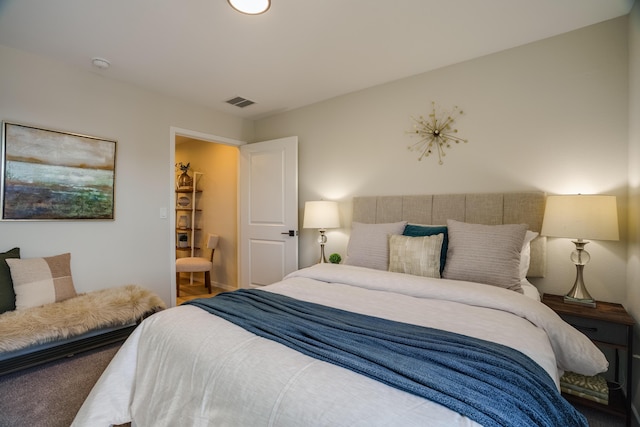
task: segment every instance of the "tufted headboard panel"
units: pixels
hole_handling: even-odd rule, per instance
[[[447,218],[465,222],[492,225],[523,223],[527,224],[530,231],[541,232],[546,196],[544,192],[519,192],[513,193],[439,194],[435,195],[379,196],[353,197],[353,221],[364,223],[383,223],[405,221],[416,224],[433,225],[446,225]],[[531,244],[531,260],[528,277],[544,277],[546,270],[546,237],[538,236]]]

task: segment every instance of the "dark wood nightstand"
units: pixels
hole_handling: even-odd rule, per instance
[[[614,380],[620,384],[619,375],[620,350],[626,352],[626,380],[622,382],[626,385],[626,398],[623,394],[621,389],[615,384],[610,383],[609,404],[605,405],[572,395],[563,394],[567,400],[624,417],[628,426],[630,425],[631,413],[632,359],[633,354],[632,349],[634,320],[627,312],[622,305],[598,301],[595,308],[584,306],[564,303],[562,296],[547,294],[543,294],[542,302],[554,311],[564,320],[583,333],[597,345],[615,349],[615,360],[609,365],[614,367]]]

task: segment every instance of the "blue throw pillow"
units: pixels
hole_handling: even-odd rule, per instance
[[[8,258],[20,258],[20,249],[16,247],[6,252],[0,254],[0,313],[15,310],[15,294],[10,270],[5,260]]]
[[[435,235],[440,234],[444,234],[441,251],[440,258],[440,274],[442,275],[444,268],[446,260],[446,256],[448,247],[448,232],[446,226],[429,226],[423,225],[407,224],[404,230],[403,235],[407,236],[418,237]]]

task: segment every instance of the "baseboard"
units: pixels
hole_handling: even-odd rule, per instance
[[[227,284],[220,283],[218,282],[212,281],[211,286],[217,288],[222,289],[226,291],[230,291],[237,290],[238,288],[234,286]]]

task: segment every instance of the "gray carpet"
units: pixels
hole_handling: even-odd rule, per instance
[[[93,386],[119,348],[119,343],[110,346],[44,365],[0,377],[0,427],[68,427]],[[620,419],[586,408],[579,408],[588,418],[590,427],[624,427],[624,422]]]
[[[97,380],[117,351],[121,344],[114,344],[101,349],[79,354],[75,356],[2,376],[0,380],[0,427],[69,427],[84,400]]]

